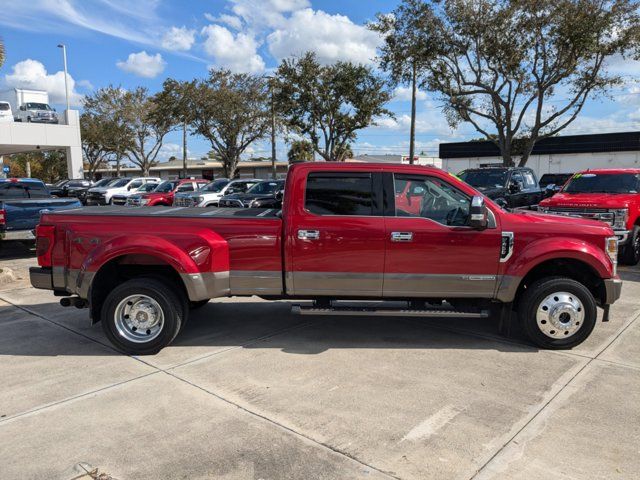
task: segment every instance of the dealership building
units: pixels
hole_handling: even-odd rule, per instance
[[[541,140],[536,144],[526,166],[533,169],[538,176],[548,173],[572,173],[591,168],[640,168],[640,132],[624,132],[618,133],[590,134],[552,137]],[[444,143],[439,145],[439,155],[442,161],[442,168],[454,174],[466,169],[503,163],[497,145],[489,141],[472,141],[468,142]],[[516,164],[519,158],[514,157]]]
[[[204,178],[210,180],[223,176],[222,162],[209,159],[187,159],[187,177]],[[271,159],[241,160],[238,164],[238,173],[241,178],[250,178],[267,179],[272,177],[272,164]],[[163,179],[173,180],[183,177],[184,168],[183,160],[174,158],[165,162],[160,162],[150,168],[150,176],[159,177]],[[106,177],[121,176],[128,177],[139,176],[141,172],[139,167],[124,166],[117,170],[114,165],[110,165],[106,168],[98,169],[95,174],[97,179]],[[276,161],[277,176],[282,179],[286,175],[289,164],[285,161]],[[89,172],[85,170],[85,174],[87,177]]]

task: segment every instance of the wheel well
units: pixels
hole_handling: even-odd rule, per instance
[[[529,285],[542,278],[557,276],[567,277],[579,282],[586,286],[590,291],[598,304],[603,304],[606,299],[606,290],[603,280],[591,266],[579,260],[571,259],[552,259],[541,263],[530,270],[525,276],[520,284],[516,295],[516,299],[520,297],[523,291]]]
[[[188,297],[184,283],[179,274],[173,267],[163,260],[152,255],[124,255],[108,261],[97,272],[92,282],[89,297],[91,312],[91,317],[94,323],[100,320],[100,311],[103,303],[110,291],[122,282],[141,276],[156,276],[175,285],[184,296]]]

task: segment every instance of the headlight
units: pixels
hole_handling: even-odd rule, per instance
[[[141,199],[140,200],[140,205],[147,205],[149,203],[149,199],[143,199],[145,198]]]
[[[197,204],[202,203],[204,201],[204,197],[200,196],[194,198],[194,202]]]
[[[612,237],[607,237],[605,240],[605,250],[612,263],[613,267],[613,274],[616,275],[617,273],[617,268],[618,246],[618,240],[616,236]]]
[[[627,207],[622,209],[617,209],[609,210],[610,213],[613,213],[614,217],[613,221],[612,226],[614,230],[625,230],[626,228],[628,217],[628,211]]]

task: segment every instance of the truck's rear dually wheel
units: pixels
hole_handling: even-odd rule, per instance
[[[589,336],[595,325],[597,317],[596,302],[591,292],[582,284],[569,278],[559,277],[536,280],[526,288],[519,303],[518,315],[524,332],[536,346],[547,349],[570,349],[580,344]]]
[[[155,354],[170,343],[178,333],[185,315],[184,308],[184,301],[180,298],[178,293],[163,281],[153,278],[146,277],[130,279],[114,289],[105,299],[101,312],[101,320],[103,329],[106,335],[115,347],[127,354],[140,355]]]

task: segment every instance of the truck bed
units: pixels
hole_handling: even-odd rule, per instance
[[[188,207],[168,207],[164,206],[150,207],[101,206],[89,206],[72,210],[57,212],[50,212],[49,215],[79,216],[90,216],[94,217],[105,216],[148,217],[177,218],[254,218],[277,218],[279,210],[275,209],[245,208],[210,208]]]

